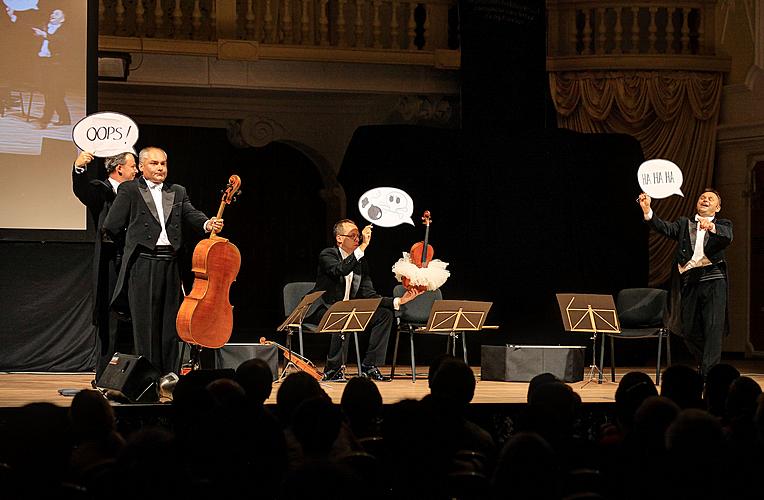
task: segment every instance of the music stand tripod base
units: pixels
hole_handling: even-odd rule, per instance
[[[596,349],[597,335],[601,333],[621,333],[620,325],[614,301],[612,295],[584,294],[570,294],[561,293],[556,295],[565,331],[592,333],[592,363],[589,368],[589,376],[582,388],[596,378],[598,384],[602,384],[605,380],[602,368],[604,364],[604,337],[601,341],[600,352],[600,364],[597,366],[596,355]]]

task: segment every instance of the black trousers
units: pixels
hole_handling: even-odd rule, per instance
[[[372,365],[379,366],[384,365],[388,342],[394,318],[394,312],[390,309],[383,307],[378,307],[371,319],[366,330],[369,334],[369,342],[366,352],[362,354],[362,364],[368,366]],[[349,337],[353,334],[348,331],[344,336],[338,333],[332,334],[325,370],[337,369],[346,362],[349,345]],[[305,322],[318,324],[326,311],[327,307],[319,307]]]
[[[710,368],[719,363],[721,359],[722,345],[725,324],[727,301],[727,279],[715,279],[709,281],[687,284],[682,287],[681,296],[681,316],[685,343],[689,350],[701,367],[701,372],[705,376]]]
[[[173,255],[151,255],[141,253],[134,261],[129,272],[128,283],[128,298],[132,321],[135,353],[145,357],[163,374],[178,370],[179,344],[176,326],[176,318],[182,300],[181,281],[177,261]]]
[[[114,291],[121,262],[121,258],[113,253],[113,249],[107,249],[102,252],[101,260],[103,269],[101,271],[100,278],[104,282],[99,284],[97,293],[101,295],[100,307],[97,313],[96,362],[95,380],[98,381],[109,363],[115,352],[133,352],[131,326],[122,316],[110,310],[109,303]]]

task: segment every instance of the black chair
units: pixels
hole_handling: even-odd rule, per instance
[[[414,335],[417,329],[426,325],[429,318],[430,311],[434,302],[442,299],[442,294],[440,290],[425,292],[414,300],[401,306],[400,315],[397,319],[398,325],[396,330],[396,334],[392,365],[390,378],[394,378],[400,337],[401,332],[405,332],[409,333],[412,375],[412,382],[416,382],[416,370],[414,340]],[[405,292],[405,288],[401,285],[397,285],[393,293],[394,297],[401,297]]]
[[[300,302],[304,296],[314,288],[315,282],[292,282],[286,284],[283,289],[283,300],[285,316],[288,316]],[[314,332],[317,330],[317,325],[306,323],[300,323],[298,327],[299,354],[303,357],[303,331]]]
[[[283,289],[283,300],[285,316],[288,316],[298,305],[304,296],[314,288],[316,282],[290,282],[285,285]],[[318,325],[304,322],[300,322],[297,329],[299,345],[298,353],[304,357],[303,338],[303,332],[314,333],[318,332]],[[361,372],[361,361],[358,341],[357,332],[353,332],[353,336],[358,366],[359,376]],[[287,335],[292,335],[291,330]]]
[[[657,350],[656,385],[660,384],[663,343],[665,338],[667,357],[667,366],[671,366],[670,333],[664,324],[664,316],[666,309],[668,294],[666,290],[651,288],[628,288],[620,291],[617,296],[616,306],[621,327],[621,334],[607,334],[610,338],[610,350],[611,380],[615,382],[615,366],[614,347],[616,339],[657,339]]]

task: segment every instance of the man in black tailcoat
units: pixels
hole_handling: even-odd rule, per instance
[[[368,262],[364,254],[371,240],[372,225],[364,227],[362,238],[355,223],[347,218],[335,224],[333,230],[336,245],[322,250],[319,259],[316,284],[312,292],[322,290],[326,292],[314,304],[305,321],[318,324],[329,307],[337,301],[381,297],[375,290],[370,276]],[[394,317],[394,310],[418,296],[421,292],[411,288],[400,298],[383,297],[367,328],[369,332],[369,344],[362,360],[363,375],[375,380],[381,381],[390,380],[380,372],[378,365],[384,364],[389,336]],[[338,332],[332,336],[324,373],[324,381],[345,381],[343,364],[347,354],[348,344]]]
[[[111,306],[116,310],[123,309],[125,296],[131,315],[136,354],[144,356],[163,374],[177,370],[179,352],[176,319],[182,298],[181,280],[176,256],[183,243],[184,237],[183,227],[191,228],[202,234],[214,230],[218,233],[223,227],[223,219],[208,218],[205,214],[193,207],[183,186],[164,182],[167,175],[167,153],[158,147],[147,147],[139,152],[139,169],[144,177],[121,185],[104,224],[104,232],[114,238],[125,237],[124,255]]]
[[[135,156],[130,151],[105,158],[104,163],[108,177],[104,180],[90,178],[87,173],[87,168],[95,156],[91,153],[84,151],[79,154],[74,163],[72,171],[72,186],[75,196],[86,206],[95,226],[96,231],[93,264],[93,324],[97,327],[96,348],[96,370],[95,379],[97,383],[115,351],[118,331],[125,328],[126,323],[110,312],[110,302],[115,286],[122,258],[122,242],[102,237],[102,228],[108,212],[114,200],[119,185],[123,182],[133,180],[137,172]]]
[[[725,250],[733,238],[733,226],[730,220],[718,218],[717,214],[721,209],[721,195],[715,190],[707,187],[701,194],[696,205],[697,213],[692,220],[686,217],[681,217],[673,222],[664,221],[655,215],[651,208],[651,197],[644,193],[640,194],[638,201],[643,211],[645,220],[657,232],[678,242],[675,258],[676,271],[672,293],[673,299],[671,313],[678,321],[672,321],[671,331],[684,337],[686,345],[699,364],[703,376],[707,375],[709,369],[721,361],[723,335],[728,330],[727,313],[728,288]]]

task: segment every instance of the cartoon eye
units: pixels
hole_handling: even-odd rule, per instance
[[[374,205],[371,205],[367,211],[368,215],[371,220],[379,220],[382,216],[382,210],[378,207]]]
[[[396,203],[399,204],[400,204],[400,197],[396,197]]]
[[[391,195],[389,197],[389,202],[393,202],[394,197]]]

